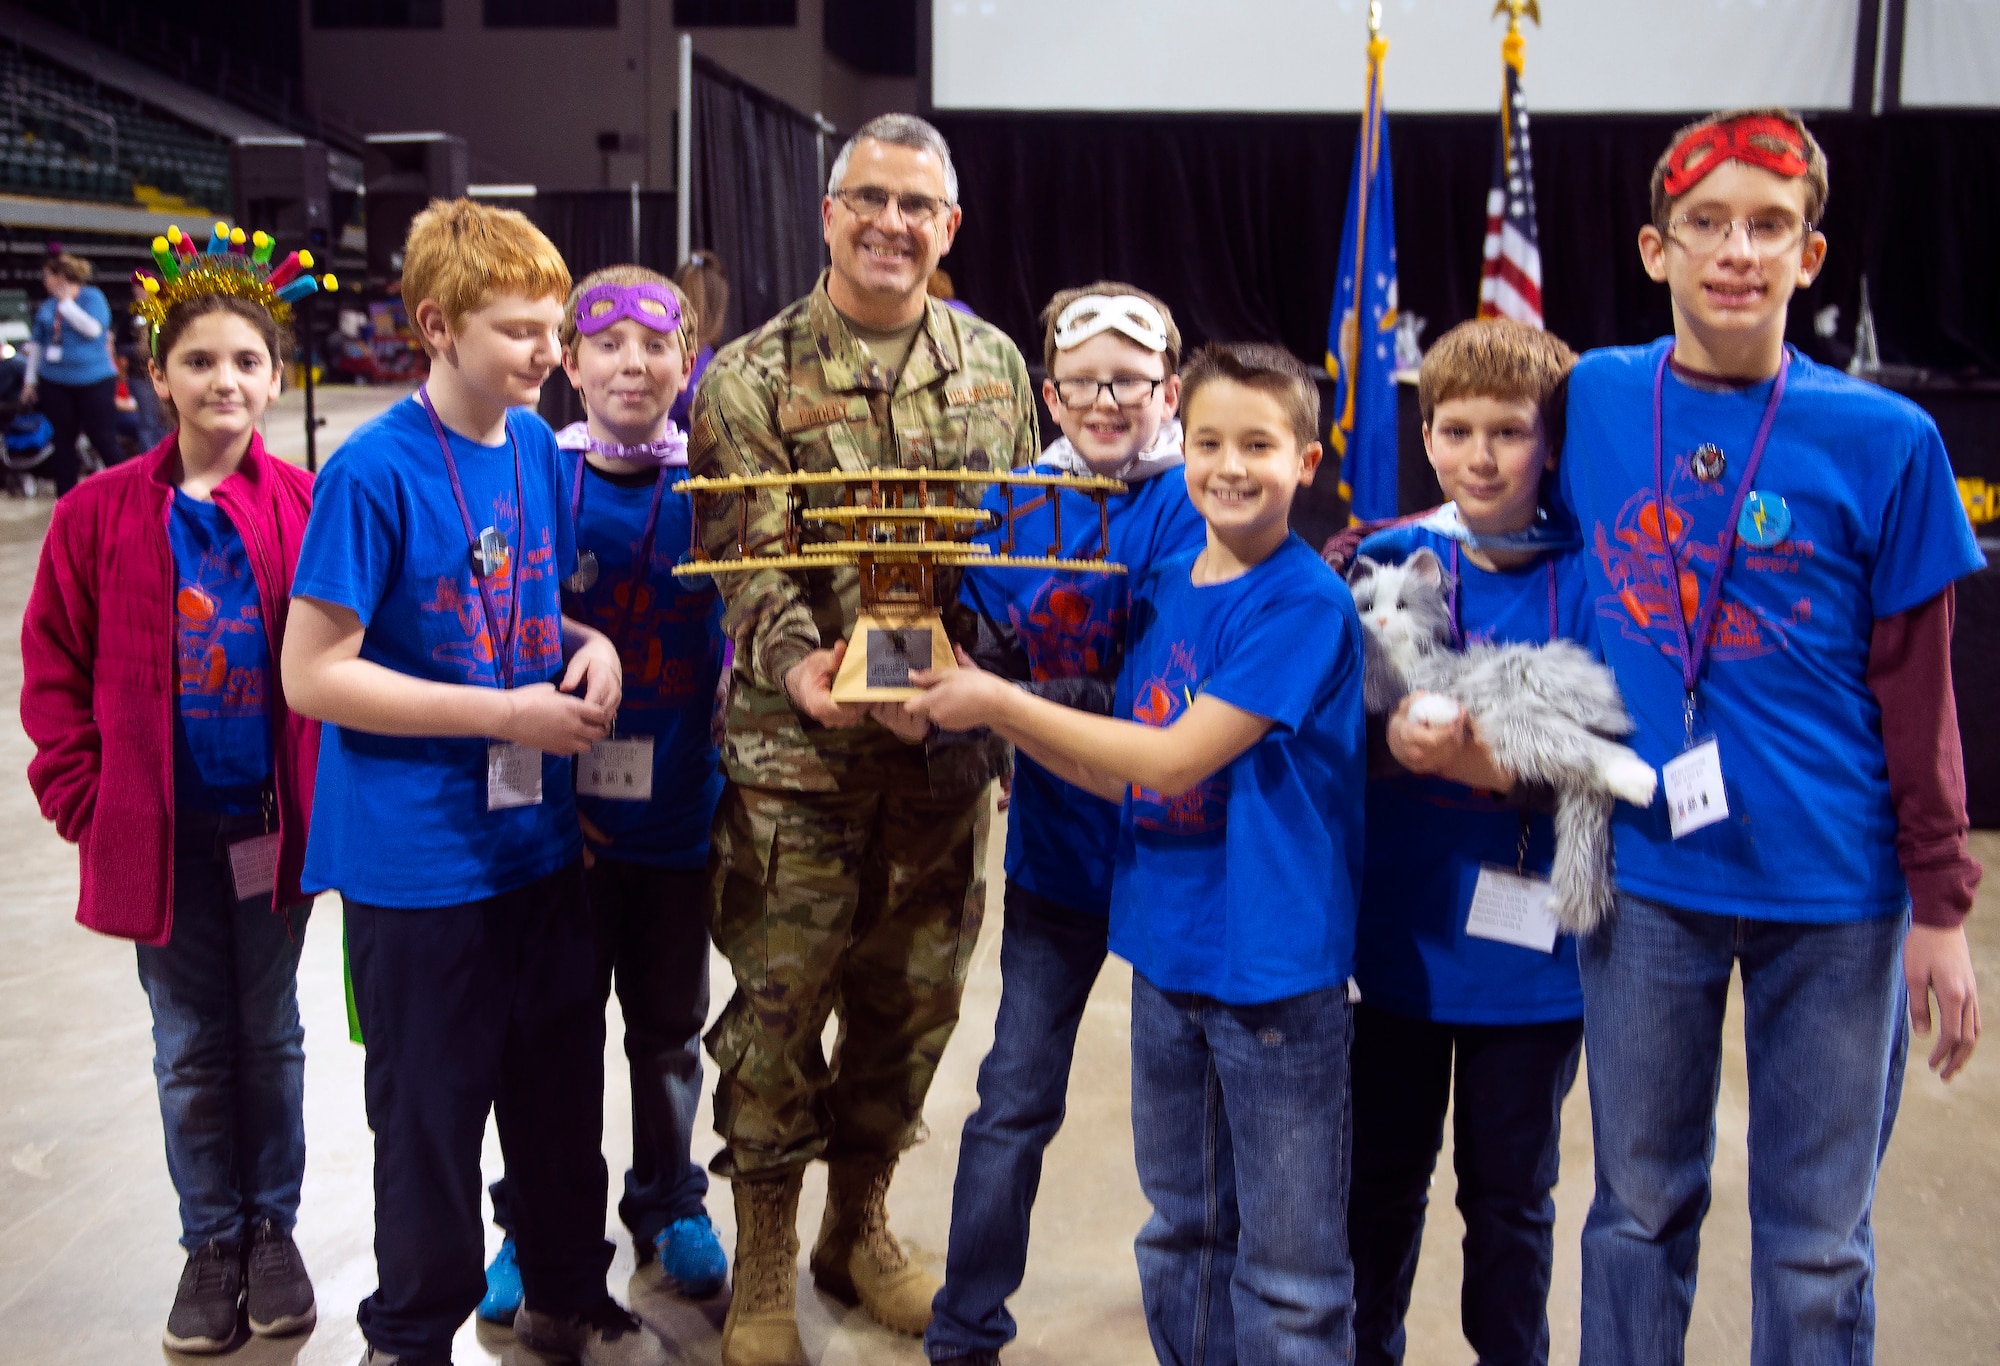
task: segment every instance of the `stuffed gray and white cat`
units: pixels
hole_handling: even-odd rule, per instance
[[[1586,935],[1600,923],[1612,903],[1609,822],[1615,798],[1648,807],[1655,793],[1656,773],[1634,751],[1612,738],[1634,730],[1611,672],[1570,641],[1557,640],[1545,645],[1475,643],[1462,652],[1451,650],[1447,572],[1437,555],[1425,547],[1401,563],[1387,566],[1362,555],[1349,572],[1349,584],[1367,636],[1363,694],[1369,715],[1391,714],[1406,694],[1416,692],[1408,718],[1420,724],[1445,727],[1467,712],[1497,761],[1518,779],[1548,784],[1556,792],[1555,845],[1548,910],[1564,931]]]

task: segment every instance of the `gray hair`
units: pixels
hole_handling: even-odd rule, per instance
[[[826,191],[830,195],[840,189],[855,147],[864,139],[931,152],[938,158],[943,168],[946,202],[955,205],[958,201],[958,178],[946,140],[934,126],[917,116],[904,113],[887,113],[871,119],[853,134],[841,148],[831,167]]]

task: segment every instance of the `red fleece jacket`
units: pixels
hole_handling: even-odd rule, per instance
[[[173,725],[177,702],[174,599],[177,579],[167,528],[180,465],[172,434],[153,451],[81,482],[56,505],[23,621],[21,710],[24,728],[37,749],[27,773],[44,815],[80,850],[79,923],[108,935],[154,944],[166,944],[172,931],[174,830]],[[277,666],[287,619],[289,591],[311,504],[312,476],[266,454],[255,434],[240,466],[212,495],[242,538],[256,583],[272,662],[269,685],[280,853],[273,910],[297,905],[318,752],[318,724],[288,711]]]

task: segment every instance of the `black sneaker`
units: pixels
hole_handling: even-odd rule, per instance
[[[520,1346],[557,1361],[577,1363],[581,1366],[669,1366],[669,1358],[664,1346],[642,1323],[607,1295],[596,1307],[580,1315],[562,1316],[539,1313],[524,1303],[514,1321],[515,1337]]]
[[[240,1249],[234,1244],[212,1239],[188,1255],[163,1337],[166,1348],[186,1354],[216,1354],[228,1350],[237,1338],[239,1301],[242,1295],[242,1270]]]
[[[247,1313],[250,1330],[258,1336],[288,1336],[309,1330],[316,1322],[316,1305],[312,1286],[294,1239],[266,1218],[253,1225],[247,1258]]]

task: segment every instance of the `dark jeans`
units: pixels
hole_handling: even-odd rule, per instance
[[[1010,884],[1006,892],[1000,962],[1003,984],[993,1044],[978,1073],[979,1106],[964,1125],[953,1196],[945,1282],[935,1299],[924,1349],[933,1360],[1001,1348],[1016,1336],[1016,1326],[1004,1303],[1021,1285],[1028,1251],[1030,1214],[1041,1178],[1044,1151],[1061,1126],[1079,1022],[1107,952],[1108,919],[1072,909]]]
[[[598,996],[601,1010],[615,983],[625,1027],[625,1049],[630,1067],[634,1162],[627,1174],[618,1214],[646,1258],[657,1235],[677,1220],[705,1213],[708,1173],[689,1156],[701,1085],[701,1035],[709,1003],[706,869],[676,870],[599,857],[586,877],[596,935]],[[504,1175],[490,1186],[496,1224],[511,1235],[516,1227],[509,1179]]]
[[[1405,1358],[1404,1322],[1417,1269],[1427,1201],[1448,1104],[1452,1102],[1456,1201],[1465,1225],[1460,1325],[1481,1366],[1541,1366],[1548,1358],[1547,1298],[1552,1268],[1561,1107],[1576,1078],[1584,1029],[1580,1020],[1497,1026],[1453,1025],[1397,1015],[1362,1004],[1355,1006],[1353,1069],[1354,1142],[1348,1228],[1355,1269],[1357,1363],[1392,1366]]]
[[[418,1363],[449,1361],[451,1338],[485,1293],[479,1162],[486,1116],[494,1113],[513,1188],[520,1268],[528,1302],[551,1314],[575,1314],[602,1302],[612,1247],[602,1236],[608,1174],[601,1154],[604,1016],[596,986],[594,937],[579,863],[512,891],[463,905],[412,910],[345,903],[354,997],[366,1046],[366,1115],[374,1135],[377,1289],[359,1308],[358,1321],[371,1347]]]
[[[117,434],[116,377],[85,385],[73,385],[44,381],[38,384],[37,406],[53,427],[54,446],[46,467],[60,497],[74,487],[80,476],[80,456],[76,445],[79,434],[87,434],[101,462],[108,467],[124,458]]]
[[[1874,1358],[1872,1210],[1876,1177],[1896,1116],[1909,1040],[1902,953],[1908,911],[1845,924],[1789,924],[1704,914],[1621,893],[1612,919],[1580,945],[1597,1185],[1582,1237],[1582,1362],[1586,1366],[1679,1366],[1694,1297],[1700,1229],[1709,1205],[1725,1008],[1732,971],[1740,971],[1749,1102],[1748,1158],[1753,1366],[1863,1366]]]
[[[1132,1112],[1138,1176],[1154,1212],[1137,1237],[1136,1254],[1149,1333],[1161,1366],[1321,1366],[1353,1360],[1353,1271],[1347,1249],[1346,1210],[1352,1132],[1348,1068],[1351,1016],[1345,985],[1261,1005],[1236,1007],[1198,996],[1163,993],[1134,972],[1132,1004]]]
[[[288,1232],[295,1226],[305,1161],[303,1116],[304,1034],[297,1003],[296,975],[310,904],[302,903],[283,915],[272,912],[269,895],[236,901],[226,852],[229,843],[263,833],[264,817],[175,811],[174,904],[170,942],[162,946],[137,945],[137,973],[152,1006],[156,1075],[169,1172],[179,1197],[183,1246],[192,1251],[213,1238],[240,1243],[252,1224],[268,1217]]]

